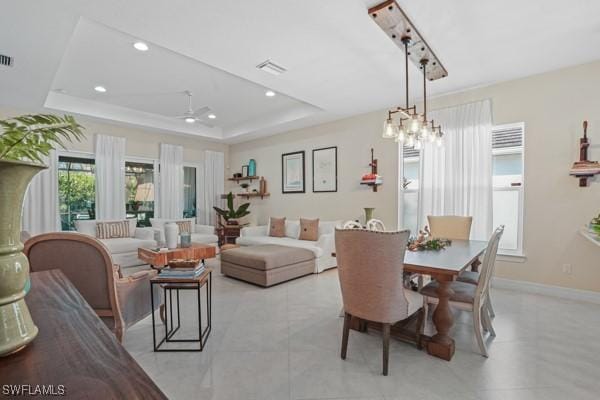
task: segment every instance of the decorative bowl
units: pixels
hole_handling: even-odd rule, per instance
[[[194,268],[199,264],[200,260],[198,259],[173,259],[168,262],[169,267],[174,269],[179,268]]]

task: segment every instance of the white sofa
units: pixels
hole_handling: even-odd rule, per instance
[[[178,221],[183,221],[190,220],[192,228],[191,239],[192,242],[206,244],[218,247],[218,237],[215,233],[215,229],[213,226],[196,224],[195,218],[169,219],[150,218],[150,220],[152,227],[155,231],[157,236],[154,236],[159,243],[165,243],[165,231],[164,227],[166,223]]]
[[[142,247],[151,248],[157,247],[157,242],[154,238],[154,231],[151,227],[143,228],[136,227],[137,219],[129,219],[130,227],[130,237],[125,238],[99,239],[107,247],[110,252],[114,262],[122,267],[130,267],[144,264],[138,257],[138,248]],[[109,221],[85,220],[74,221],[77,232],[96,237],[96,226],[97,222],[111,222]]]
[[[336,258],[331,256],[335,249],[335,228],[342,223],[339,221],[319,221],[319,226],[318,241],[299,240],[300,224],[298,220],[286,220],[285,233],[285,237],[275,237],[269,236],[269,225],[250,227],[245,227],[241,229],[240,237],[236,240],[236,244],[243,246],[252,246],[268,244],[275,244],[285,246],[304,248],[314,252],[316,260],[314,273],[319,273],[327,269],[337,267]]]

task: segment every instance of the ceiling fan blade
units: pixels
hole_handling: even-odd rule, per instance
[[[206,114],[211,111],[210,107],[206,106],[196,109],[193,113],[197,116],[202,116]]]

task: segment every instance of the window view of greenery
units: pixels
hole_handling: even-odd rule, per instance
[[[59,161],[58,176],[59,208],[62,230],[75,230],[74,222],[77,220],[84,220],[95,219],[95,164],[93,159],[60,156]]]
[[[191,218],[196,217],[196,167],[187,167],[187,165],[184,169],[184,205],[183,218]]]
[[[137,227],[142,227],[151,226],[150,219],[154,217],[154,195],[155,191],[154,182],[154,165],[150,163],[126,162],[125,169],[126,203],[126,218],[137,218]]]

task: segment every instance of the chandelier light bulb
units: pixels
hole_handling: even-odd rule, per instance
[[[414,149],[419,150],[422,148],[422,142],[419,140],[417,140],[414,146]]]
[[[413,135],[409,135],[407,140],[406,142],[407,146],[412,147],[414,147],[415,143],[414,137]]]
[[[441,147],[443,143],[441,135],[440,137],[439,135],[436,139],[436,143],[438,147]]]
[[[391,118],[388,118],[385,122],[384,124],[382,137],[385,138],[396,138],[398,135],[398,129],[394,124]]]
[[[419,117],[416,115],[415,115],[411,118],[410,125],[410,132],[412,133],[416,133],[419,131],[420,125]]]
[[[406,135],[405,128],[402,126],[399,128],[398,135],[395,140],[398,143],[404,143],[406,139]]]

